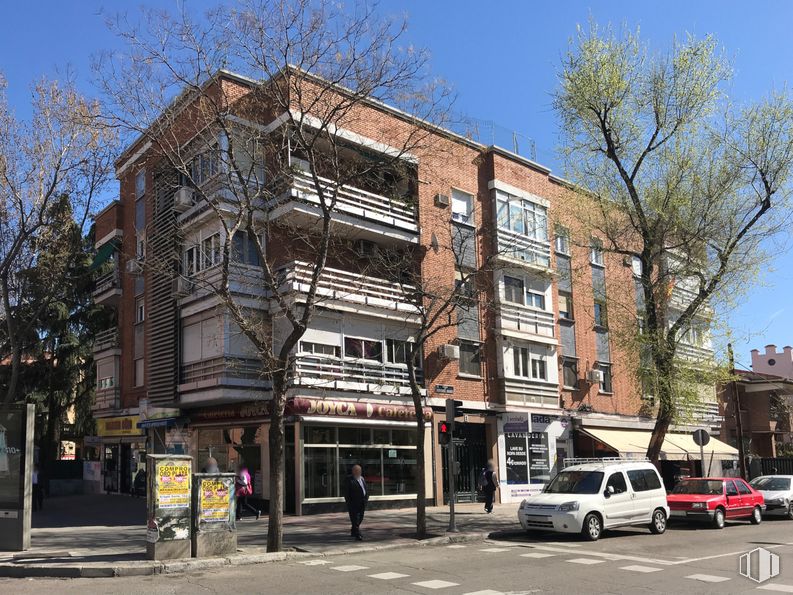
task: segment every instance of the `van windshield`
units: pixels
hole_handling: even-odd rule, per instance
[[[686,480],[679,483],[674,487],[673,492],[675,494],[717,495],[723,494],[723,486],[722,481],[716,480]]]
[[[563,471],[556,476],[544,490],[545,493],[576,494],[595,494],[599,492],[603,477],[603,472],[597,471]]]

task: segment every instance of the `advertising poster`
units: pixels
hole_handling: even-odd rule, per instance
[[[550,466],[548,438],[548,434],[544,431],[534,431],[529,434],[529,472],[532,483],[537,483],[544,484],[550,482]]]
[[[527,432],[506,432],[505,437],[506,463],[507,480],[509,483],[522,484],[527,484],[529,481],[529,475],[527,451]]]
[[[217,479],[200,479],[200,514],[199,521],[207,523],[226,522],[229,520],[229,514],[231,498],[231,486],[227,480]]]
[[[25,440],[25,409],[15,408],[0,411],[0,509],[22,509],[24,456]]]
[[[157,507],[162,509],[185,508],[190,507],[191,485],[191,470],[190,465],[164,462],[157,466],[157,473],[156,477],[157,487]]]

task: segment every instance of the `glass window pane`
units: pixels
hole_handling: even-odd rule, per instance
[[[339,477],[340,481],[347,477],[351,472],[352,466],[357,464],[362,466],[362,473],[367,485],[370,496],[382,495],[382,478],[381,449],[367,448],[353,448],[339,448]]]
[[[505,199],[499,198],[497,202],[497,224],[499,228],[509,229],[509,208],[508,203]]]
[[[416,430],[412,429],[392,429],[392,444],[399,445],[416,445]]]
[[[391,444],[390,431],[387,429],[373,429],[373,443],[376,444],[385,444],[383,445]]]
[[[523,210],[519,204],[510,204],[509,210],[510,218],[510,228],[513,232],[521,234],[525,233]]]
[[[346,427],[342,426],[338,428],[338,434],[339,444],[357,445],[372,444],[371,429],[367,428]]]
[[[305,498],[326,498],[339,496],[339,483],[336,477],[337,471],[335,448],[304,448],[303,454],[304,464],[304,476]]]
[[[345,357],[352,358],[359,358],[363,357],[363,348],[362,341],[359,339],[345,337],[344,344]]]
[[[306,426],[304,430],[304,444],[336,444],[336,428],[331,427],[313,426]]]
[[[415,449],[385,449],[383,452],[383,474],[384,492],[387,495],[398,494],[415,494],[417,491],[417,462]]]

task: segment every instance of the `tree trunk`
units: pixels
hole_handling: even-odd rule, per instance
[[[284,473],[285,448],[284,425],[284,414],[286,394],[285,384],[281,381],[273,381],[273,397],[270,428],[269,433],[269,462],[270,466],[269,483],[270,498],[269,505],[267,548],[267,552],[277,552],[282,550],[283,540]]]
[[[652,462],[656,464],[659,460],[665,437],[674,418],[675,409],[674,404],[674,397],[671,385],[671,376],[674,370],[671,361],[672,357],[667,354],[659,357],[656,361],[656,367],[658,371],[657,396],[659,403],[659,408],[654,427],[650,440],[646,456]]]
[[[421,539],[425,538],[427,534],[426,519],[426,476],[425,453],[425,423],[423,415],[423,410],[420,400],[416,400],[418,404],[416,408],[417,418],[417,425],[416,429],[417,445],[416,458],[417,456],[417,496],[416,519],[416,530],[417,538]]]

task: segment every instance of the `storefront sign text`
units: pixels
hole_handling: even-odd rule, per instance
[[[97,418],[97,435],[105,437],[132,436],[138,436],[142,435],[142,431],[137,426],[139,420],[139,415],[129,416],[106,418]]]

